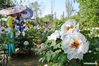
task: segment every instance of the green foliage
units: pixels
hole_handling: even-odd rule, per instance
[[[91,35],[87,35],[90,34],[90,30],[84,30],[80,32],[82,33],[82,34],[86,36],[86,37],[90,43],[89,52],[86,54],[84,56],[83,62],[92,62],[99,61],[99,37],[94,37],[94,35],[89,36]]]
[[[84,27],[88,26],[88,28],[94,27],[98,27],[99,23],[99,8],[98,10],[99,6],[99,1],[97,0],[77,0],[80,5],[80,10],[78,14],[79,18],[78,18],[81,23],[82,21],[83,25],[84,26],[86,26]]]
[[[26,20],[25,23],[29,24],[34,25],[34,24],[33,20]]]
[[[46,29],[48,28],[41,28],[39,25],[39,29],[33,28],[31,28],[25,31],[25,36],[22,35],[22,33],[17,37],[16,38],[15,42],[16,40],[16,46],[23,50],[24,49],[26,49],[26,46],[24,46],[24,41],[28,41],[29,42],[29,46],[28,44],[27,49],[29,49],[33,47],[35,47],[36,44],[40,44],[45,42],[47,40],[47,36],[51,34],[53,32],[49,30]]]
[[[34,24],[33,20],[26,20],[25,23],[27,23],[28,27],[33,28],[35,24]]]
[[[9,0],[0,0],[0,9],[7,8],[11,6],[13,6]]]
[[[45,49],[47,50],[41,51],[38,53],[44,56],[39,60],[43,62],[44,62],[44,60],[48,62],[49,66],[58,66],[56,65],[62,66],[66,64],[66,62],[68,62],[67,56],[63,51],[61,48],[61,39],[57,39],[56,43],[54,40],[49,40],[45,42],[45,46],[49,48]]]
[[[6,34],[8,32],[4,30],[2,32],[4,33],[1,33],[1,27],[0,30],[0,51],[4,50],[3,51],[7,48],[4,47],[6,47],[7,39],[8,41],[7,36]],[[1,54],[1,53],[0,52],[0,54]]]
[[[0,34],[0,44],[5,44],[7,39],[6,34],[7,33],[2,33],[4,34]]]
[[[40,25],[44,25],[44,21],[43,18],[38,18],[38,22]]]
[[[28,50],[32,48],[34,46],[32,41],[33,37],[32,35],[31,37],[31,33],[29,33],[25,32],[25,36],[22,35],[22,33],[15,38],[15,43],[16,47],[20,48],[20,50],[23,50],[28,49]],[[29,43],[29,45],[25,46],[24,43],[26,41],[30,42]]]
[[[45,20],[51,20],[52,18],[52,14],[47,14],[49,15],[44,15],[46,16],[42,19]]]
[[[54,26],[55,30],[60,30],[61,27],[64,22],[62,20],[54,19]]]

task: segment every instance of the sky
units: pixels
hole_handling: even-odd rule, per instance
[[[24,0],[26,1],[21,4],[27,5],[35,1],[39,2],[38,3],[41,7],[42,13],[40,17],[42,17],[48,14],[51,14],[51,1],[53,1],[53,13],[56,13],[56,17],[60,19],[62,14],[63,14],[63,11],[65,16],[66,16],[66,7],[65,6],[66,0]],[[76,2],[77,3],[73,4],[74,8],[75,11],[73,15],[77,13],[76,12],[80,11],[79,10],[79,4]],[[18,1],[20,0],[16,0]]]

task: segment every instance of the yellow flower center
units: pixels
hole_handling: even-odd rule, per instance
[[[68,30],[73,28],[73,25],[66,27],[67,32]]]
[[[77,41],[79,40],[74,40],[74,41],[71,45],[70,43],[70,47],[75,48],[76,48],[81,44]]]
[[[67,32],[70,28],[71,27],[66,27]]]
[[[73,26],[73,25],[71,25],[70,27],[72,30]]]

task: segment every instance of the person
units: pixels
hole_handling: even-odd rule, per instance
[[[16,17],[17,21],[17,24],[16,29],[21,32],[23,31],[25,27],[24,24],[25,24],[24,21],[23,16],[22,18],[21,12],[19,13],[17,13],[17,19]]]
[[[15,51],[14,39],[15,35],[15,26],[17,22],[16,23],[16,18],[17,14],[12,14],[8,16],[7,21],[7,28],[8,30],[7,34],[7,38],[6,49],[9,49],[5,52],[8,53],[7,56],[10,56],[12,52],[13,54]]]

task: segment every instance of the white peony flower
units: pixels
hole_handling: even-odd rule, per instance
[[[28,46],[26,45],[29,45],[29,43],[30,42],[26,41],[25,40],[24,45]]]
[[[84,54],[88,51],[89,47],[89,43],[88,42],[84,36],[85,35],[80,34],[82,33],[76,32],[72,32],[74,33],[69,34],[66,36],[65,37],[62,42],[62,46],[61,46],[65,53],[67,53],[67,57],[69,60],[74,59],[78,59],[76,58],[80,59],[83,59],[83,54]]]
[[[23,30],[22,35],[25,36],[25,32]]]
[[[56,42],[57,37],[58,39],[60,35],[60,31],[58,30],[56,30],[56,31],[49,36],[48,35],[48,40],[55,40]]]
[[[75,20],[74,19],[70,19],[68,20],[61,26],[61,30],[60,35],[61,35],[61,39],[63,39],[64,35],[66,35],[68,31],[70,34],[73,30],[74,32],[75,24]]]
[[[48,66],[48,64],[43,65],[46,66]]]

